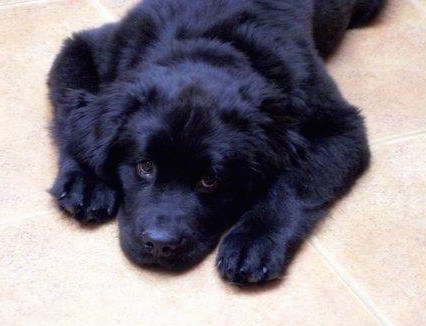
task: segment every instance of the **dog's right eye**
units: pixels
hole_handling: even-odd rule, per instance
[[[144,177],[151,176],[154,172],[154,164],[152,161],[148,160],[144,160],[144,161],[139,162],[136,167],[136,170],[139,176]]]

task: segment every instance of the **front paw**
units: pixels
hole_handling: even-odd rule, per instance
[[[82,223],[100,223],[110,219],[115,216],[118,207],[117,192],[100,180],[95,177],[89,177],[81,171],[73,171],[58,176],[50,192],[56,199],[59,207],[69,215]]]
[[[225,236],[220,245],[217,260],[217,267],[221,276],[233,284],[240,285],[251,283],[259,283],[279,278],[283,274],[285,265],[285,244],[278,234],[271,233],[257,234],[251,230],[247,230],[245,227],[239,226],[231,230],[231,232]]]

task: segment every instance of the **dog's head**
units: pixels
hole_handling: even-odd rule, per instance
[[[253,198],[261,196],[270,178],[282,161],[289,158],[294,150],[294,141],[289,130],[280,128],[289,121],[281,114],[279,119],[271,111],[270,95],[259,77],[236,76],[229,72],[201,64],[195,68],[192,62],[188,67],[183,64],[178,71],[164,67],[155,67],[140,76],[129,78],[104,91],[84,109],[86,115],[94,114],[94,119],[83,119],[90,127],[80,127],[81,142],[75,145],[75,150],[83,153],[99,175],[110,176],[116,175],[122,191],[122,203],[119,215],[120,234],[122,248],[131,260],[139,264],[152,264],[175,269],[186,268],[201,260],[217,243],[222,232],[239,218],[243,212],[253,204]],[[270,106],[268,112],[261,108],[266,105]],[[75,125],[80,123],[76,112]]]

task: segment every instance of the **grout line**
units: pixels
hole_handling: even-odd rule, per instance
[[[338,264],[334,262],[332,258],[327,254],[325,249],[320,245],[315,236],[308,240],[309,244],[316,250],[326,263],[331,271],[335,273],[340,280],[346,285],[353,294],[366,309],[375,317],[378,322],[383,325],[388,326],[392,325],[392,323],[379,313],[379,311],[375,308],[375,304],[373,302],[369,297],[343,270]]]
[[[51,214],[55,212],[57,212],[57,210],[53,209],[45,211],[17,218],[11,218],[4,221],[0,220],[0,228],[3,227],[8,226],[19,223],[23,221],[35,218],[40,217]]]
[[[11,3],[7,3],[1,4],[0,2],[0,9],[12,8],[16,7],[20,7],[30,5],[44,4],[62,2],[66,0],[29,0],[27,1],[23,1]]]
[[[419,9],[420,9],[420,11],[424,14],[426,14],[426,6],[422,5],[418,0],[409,0],[409,2],[410,2]]]
[[[413,132],[391,136],[380,138],[377,139],[370,142],[371,146],[376,146],[384,144],[389,144],[409,139],[418,136],[426,135],[426,130],[419,130]]]
[[[106,19],[110,20],[111,21],[116,21],[118,20],[118,16],[114,14],[109,10],[98,0],[88,0],[93,7],[98,10],[101,15]]]

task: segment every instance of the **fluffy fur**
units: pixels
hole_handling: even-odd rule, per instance
[[[384,1],[342,0],[145,0],[119,22],[80,32],[67,39],[50,72],[49,79],[50,98],[54,108],[52,134],[59,151],[59,172],[51,192],[62,209],[81,222],[101,222],[118,214],[121,245],[126,255],[138,265],[157,265],[171,269],[184,269],[194,265],[216,246],[223,233],[228,230],[219,247],[217,266],[222,277],[234,283],[262,282],[280,277],[285,270],[295,250],[323,217],[329,205],[348,190],[368,165],[369,152],[363,120],[357,109],[346,102],[325,70],[322,58],[334,50],[347,27],[364,25],[376,15]]]

